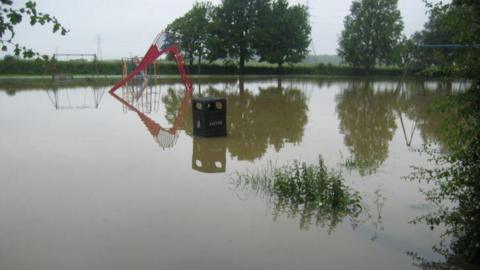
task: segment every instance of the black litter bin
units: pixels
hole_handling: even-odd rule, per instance
[[[218,137],[227,135],[226,116],[226,112],[227,106],[225,98],[219,98],[208,97],[204,98],[196,98],[192,99],[193,128],[193,132],[195,136],[208,137]]]

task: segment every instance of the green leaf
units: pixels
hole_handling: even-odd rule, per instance
[[[36,3],[32,1],[29,1],[25,3],[25,6],[30,9],[33,10],[37,9],[36,8]]]
[[[19,56],[21,52],[21,49],[17,46],[19,45],[17,45],[14,50],[14,54],[17,56]]]
[[[9,21],[14,25],[15,25],[21,22],[22,20],[22,15],[16,12],[12,12],[8,14],[7,13],[7,17],[11,20]]]

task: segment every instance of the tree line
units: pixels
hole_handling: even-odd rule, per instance
[[[480,41],[475,29],[479,28],[478,13],[478,2],[473,0],[452,0],[448,5],[441,2],[433,3],[429,0],[424,0],[428,8],[428,20],[423,29],[408,37],[403,34],[404,25],[398,6],[398,0],[357,0],[352,2],[349,13],[344,19],[344,28],[338,40],[338,54],[346,64],[357,70],[365,70],[354,74],[375,74],[375,70],[386,67],[393,67],[404,70],[404,74],[437,75],[449,76],[456,75],[469,77],[478,72]],[[276,64],[281,71],[285,64],[298,63],[307,57],[311,30],[308,8],[304,5],[290,5],[287,0],[222,0],[220,4],[214,5],[210,2],[198,2],[186,13],[168,25],[167,29],[176,35],[190,67],[191,73],[194,62],[198,63],[196,73],[203,73],[200,69],[205,62],[224,61],[229,66],[238,65],[238,73],[246,74],[245,63],[251,60]],[[3,51],[11,50],[16,55],[25,58],[40,57],[39,53],[14,41],[16,26],[25,19],[29,19],[31,25],[51,25],[53,33],[58,32],[63,35],[69,32],[54,16],[37,11],[35,1],[28,1],[20,8],[12,8],[12,0],[0,0],[0,46]]]
[[[285,63],[297,63],[304,59],[308,52],[311,28],[309,22],[308,8],[302,4],[290,5],[287,0],[223,0],[217,7],[209,2],[198,2],[184,15],[176,19],[167,26],[167,30],[175,34],[191,67],[196,59],[200,65],[203,59],[210,61],[223,60],[228,62],[238,61],[239,74],[244,74],[246,62],[253,59],[278,65],[279,71]]]
[[[453,0],[449,5],[441,2],[433,3],[428,0],[424,1],[428,9],[428,21],[424,24],[424,29],[416,32],[409,37],[402,34],[404,25],[398,6],[398,0],[362,0],[353,2],[350,8],[350,14],[344,18],[344,28],[339,39],[338,53],[345,63],[364,69],[368,71],[381,65],[389,66],[393,65],[403,69],[405,73],[413,71],[421,71],[425,75],[432,75],[435,71],[445,75],[457,75],[471,77],[480,61],[479,44],[479,38],[475,30],[479,28],[478,9],[478,2],[471,0]]]
[[[429,18],[423,29],[408,37],[403,34],[404,24],[398,5],[398,0],[360,0],[351,2],[350,12],[344,19],[344,28],[339,38],[337,51],[344,63],[356,69],[364,70],[366,74],[374,74],[373,70],[382,67],[395,67],[403,70],[403,74],[440,75],[468,75],[468,70],[465,66],[478,60],[478,46],[474,35],[467,33],[469,25],[478,25],[475,21],[475,11],[467,0],[457,0],[449,4],[434,4],[426,0]],[[198,2],[184,15],[174,20],[167,28],[177,36],[191,68],[196,59],[200,67],[203,59],[209,61],[222,60],[229,63],[238,63],[239,74],[245,73],[245,63],[252,59],[262,62],[277,64],[279,71],[285,63],[296,63],[301,61],[307,56],[311,30],[308,9],[303,5],[289,5],[287,0],[223,0],[217,7],[209,2]],[[428,45],[441,45],[436,47]]]

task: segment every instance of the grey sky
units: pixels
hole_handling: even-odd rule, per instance
[[[30,47],[34,48],[43,54],[51,54],[56,51],[60,53],[95,53],[97,49],[97,35],[101,36],[101,48],[103,58],[117,58],[132,55],[143,55],[156,34],[172,21],[189,10],[196,0],[163,1],[157,0],[114,0],[37,0],[38,9],[43,12],[52,13],[71,31],[65,36],[51,34],[51,29],[39,26],[31,27],[25,22],[17,28],[16,41]],[[349,12],[352,0],[309,0],[312,18],[312,35],[316,54],[336,54],[337,40],[343,28],[343,19]],[[426,9],[422,0],[399,0],[399,5],[405,25],[404,34],[409,35],[415,31],[420,30],[427,19]],[[307,0],[289,0],[290,3],[301,3],[306,4]],[[222,1],[213,0],[214,5]],[[17,1],[21,3],[26,1]]]

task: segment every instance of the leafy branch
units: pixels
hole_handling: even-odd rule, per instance
[[[53,34],[59,32],[62,36],[69,32],[58,20],[55,16],[37,11],[37,7],[35,1],[27,1],[24,5],[19,8],[12,7],[13,1],[11,0],[0,0],[0,45],[2,51],[8,51],[9,46],[13,47],[14,56],[21,56],[25,58],[39,57],[42,55],[30,48],[23,46],[18,43],[14,42],[15,32],[15,27],[19,24],[26,18],[32,26],[39,24],[42,25],[51,25]],[[47,55],[43,55],[41,58],[48,59]]]

